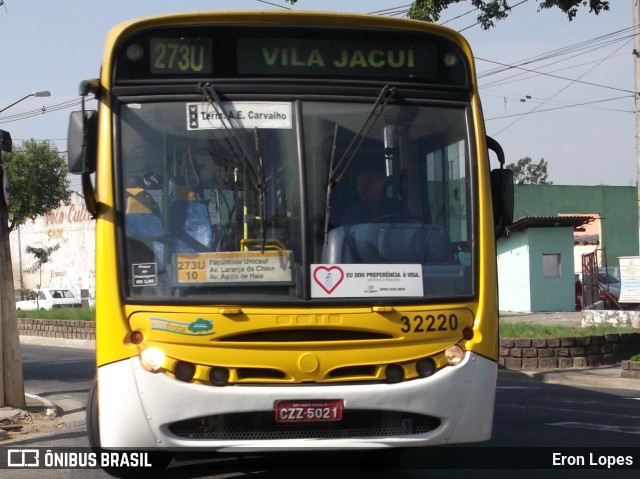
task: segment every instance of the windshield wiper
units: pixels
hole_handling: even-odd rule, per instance
[[[254,129],[255,141],[255,154],[257,161],[257,165],[254,164],[246,150],[240,137],[237,126],[233,122],[224,108],[224,106],[215,88],[210,83],[198,84],[198,87],[212,107],[220,117],[223,126],[230,134],[233,143],[231,147],[232,152],[239,150],[244,163],[248,168],[250,173],[256,180],[255,188],[258,190],[259,198],[259,215],[255,215],[253,219],[259,219],[260,223],[261,252],[264,253],[266,241],[266,231],[264,224],[266,213],[266,183],[265,179],[263,161],[261,153],[259,136],[257,127]],[[243,213],[243,221],[246,225],[250,218],[247,211],[245,198],[245,207]]]
[[[232,150],[234,145],[237,152],[240,151],[240,155],[249,169],[257,180],[259,176],[255,166],[252,161],[243,144],[239,134],[238,128],[229,116],[216,90],[210,83],[198,83],[198,88],[215,111],[219,115],[222,125],[230,134],[231,139],[233,140]]]
[[[266,184],[263,161],[260,142],[259,132],[258,128],[254,128],[255,138],[255,152],[258,163],[259,175],[259,180],[255,187],[259,190],[260,240],[261,238],[261,253],[264,253],[266,241],[266,230],[264,225],[266,214]]]
[[[389,101],[395,94],[396,88],[390,85],[385,85],[378,96],[371,109],[352,140],[334,167],[338,125],[335,125],[332,149],[327,182],[327,189],[325,211],[324,240],[326,246],[328,235],[331,195],[334,188],[344,175],[375,122],[381,114]]]

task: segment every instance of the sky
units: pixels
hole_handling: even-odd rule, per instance
[[[510,16],[486,32],[476,25],[476,15],[470,2],[462,2],[446,10],[439,22],[462,33],[468,39],[475,56],[487,132],[502,144],[509,163],[528,156],[536,163],[543,159],[548,163],[549,180],[555,184],[635,186],[638,178],[635,137],[632,0],[611,0],[611,11],[596,16],[583,8],[571,23],[559,9],[539,11],[537,0],[513,1]],[[2,50],[2,72],[0,76],[0,111],[35,91],[51,91],[50,98],[29,97],[0,113],[0,128],[10,132],[15,144],[28,139],[51,140],[61,152],[65,152],[69,112],[79,109],[78,86],[81,80],[98,77],[106,33],[114,24],[140,16],[185,11],[242,9],[273,10],[286,9],[385,14],[402,17],[409,0],[365,0],[348,2],[333,0],[299,0],[294,7],[282,0],[86,0],[0,0],[0,43]]]

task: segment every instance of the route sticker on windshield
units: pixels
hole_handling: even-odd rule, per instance
[[[232,128],[243,129],[292,129],[292,110],[291,103],[277,102],[222,102],[223,113],[215,102],[186,103],[187,125],[187,130],[199,130]]]
[[[422,266],[419,264],[311,264],[311,294],[313,298],[376,297],[413,296],[423,296]]]
[[[139,264],[132,264],[132,286],[136,287],[145,286],[153,286],[157,285],[157,263],[143,263]]]
[[[248,283],[291,283],[292,279],[290,251],[247,251],[245,252],[215,252],[191,254],[178,254],[174,256],[174,262],[176,273],[176,280],[178,284]]]

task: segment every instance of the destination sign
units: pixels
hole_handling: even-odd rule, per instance
[[[213,56],[212,53],[212,41],[208,38],[204,39],[198,38],[177,38],[152,38],[150,41],[150,69],[152,73],[189,74],[187,73],[202,74],[211,73]]]
[[[346,76],[367,75],[374,77],[412,77],[417,76],[424,79],[435,78],[437,71],[436,49],[431,44],[417,45],[408,43],[373,41],[352,41],[304,40],[252,38],[238,40],[237,47],[238,73],[243,74],[254,74]]]
[[[186,26],[166,28],[159,27],[138,33],[125,42],[116,57],[115,82],[130,80],[196,78],[276,78],[280,77],[372,80],[392,80],[461,86],[469,86],[469,67],[464,52],[452,41],[440,35],[428,32],[413,32],[397,30],[324,29],[287,26],[257,26],[247,27],[218,25],[206,26]]]

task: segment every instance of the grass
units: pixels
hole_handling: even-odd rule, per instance
[[[640,332],[636,328],[624,326],[616,326],[608,324],[596,325],[584,327],[572,327],[553,325],[539,325],[526,322],[518,323],[506,323],[500,325],[500,337],[513,338],[556,338],[567,337],[594,336],[608,334]]]
[[[640,361],[640,354],[637,354],[633,356],[629,359],[632,361]]]
[[[30,311],[17,311],[17,317],[20,318],[49,319],[89,321],[94,320],[95,312],[94,308],[86,308],[58,308],[47,311],[46,310]]]

